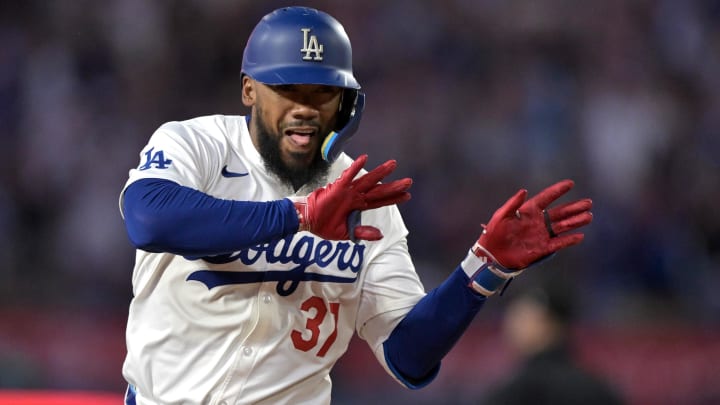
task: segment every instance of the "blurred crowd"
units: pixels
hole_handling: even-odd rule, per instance
[[[359,131],[346,150],[352,155],[369,153],[369,166],[397,158],[397,176],[413,177],[413,199],[400,207],[410,231],[409,246],[428,290],[454,269],[495,209],[522,186],[533,193],[562,178],[573,178],[577,185],[570,198],[592,197],[595,215],[583,245],[567,250],[521,283],[530,283],[533,277],[555,277],[576,287],[586,323],[669,322],[720,325],[720,208],[720,20],[720,0],[554,0],[322,1],[302,2],[328,12],[342,22],[353,43],[355,74],[367,94],[367,108]],[[245,41],[255,23],[269,10],[292,3],[243,0],[57,0],[0,2],[0,264],[0,303],[2,308],[66,308],[124,314],[129,303],[133,254],[118,211],[118,195],[149,136],[162,122],[212,114],[245,114],[240,98],[239,70]]]

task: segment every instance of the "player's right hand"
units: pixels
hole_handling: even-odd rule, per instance
[[[298,212],[300,224],[299,231],[308,231],[327,240],[378,240],[383,237],[382,233],[377,227],[358,225],[356,212],[382,207],[399,203],[409,200],[411,196],[408,190],[413,182],[409,177],[387,183],[378,183],[395,170],[397,164],[395,160],[390,160],[361,176],[355,178],[367,161],[367,155],[361,155],[334,182],[315,190],[303,199],[293,201]]]

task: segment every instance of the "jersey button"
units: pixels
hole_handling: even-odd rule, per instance
[[[245,356],[249,356],[252,355],[253,351],[254,350],[250,347],[244,347],[243,349],[243,353]]]
[[[271,303],[272,299],[270,295],[269,294],[265,294],[262,298],[262,299],[265,304],[267,304]]]

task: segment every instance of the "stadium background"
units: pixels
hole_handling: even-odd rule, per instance
[[[360,131],[348,147],[349,154],[370,153],[370,166],[391,158],[399,160],[397,175],[414,177],[413,199],[401,207],[410,230],[409,245],[426,288],[433,288],[455,267],[495,208],[521,186],[533,192],[560,178],[571,177],[578,183],[573,195],[593,197],[595,218],[584,244],[557,256],[552,263],[517,280],[507,294],[544,280],[573,284],[581,317],[573,333],[584,363],[614,383],[632,404],[707,404],[720,402],[720,208],[720,1],[630,0],[588,1],[559,0],[329,1],[302,2],[331,13],[343,23],[353,43],[356,74],[369,97]],[[269,10],[292,3],[212,0],[55,0],[0,3],[0,388],[80,390],[122,392],[125,386],[120,373],[133,257],[117,208],[117,195],[148,136],[163,122],[216,113],[243,114],[238,76],[244,42],[256,21]],[[441,375],[432,386],[417,392],[406,392],[384,374],[362,342],[355,342],[334,373],[336,403],[473,403],[498,381],[511,374],[517,362],[499,334],[504,297],[491,300],[445,363]]]

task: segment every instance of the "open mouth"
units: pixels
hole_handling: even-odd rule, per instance
[[[317,133],[317,129],[312,127],[292,127],[294,128],[289,128],[284,131],[284,134],[288,136],[292,139],[293,143],[299,146],[306,146],[310,144],[312,136],[313,136]]]

